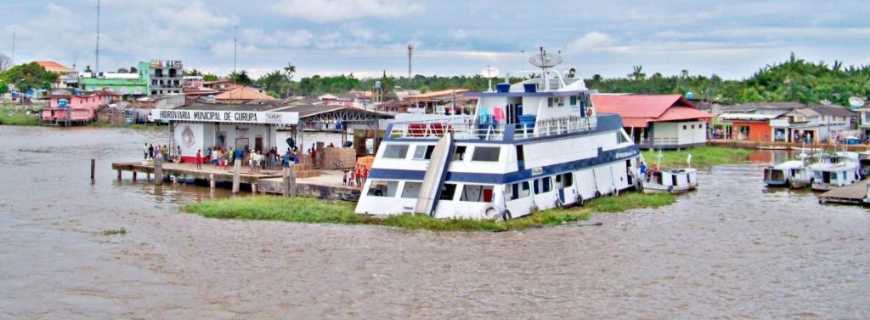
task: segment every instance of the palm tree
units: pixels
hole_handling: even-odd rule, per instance
[[[640,65],[634,65],[633,68],[633,72],[629,75],[630,77],[635,79],[636,80],[642,80],[644,79],[646,75],[642,71],[642,66]]]
[[[295,75],[296,71],[296,66],[288,62],[287,66],[283,68],[285,76],[286,77],[288,81],[285,97],[289,97],[290,95],[291,84],[292,80]]]

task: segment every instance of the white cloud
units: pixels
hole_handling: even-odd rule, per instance
[[[423,6],[414,0],[283,0],[273,6],[281,14],[287,17],[304,19],[320,23],[359,19],[369,17],[384,18],[405,16],[419,13],[423,11]]]
[[[581,37],[576,39],[570,43],[569,48],[574,51],[598,51],[606,49],[614,45],[615,41],[610,35],[601,32],[593,31],[585,34]]]

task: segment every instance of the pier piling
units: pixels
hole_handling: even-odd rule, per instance
[[[239,159],[235,159],[233,164],[234,168],[233,172],[232,193],[235,194],[239,192],[240,178],[240,170],[241,163]]]
[[[154,163],[155,167],[154,171],[155,175],[155,184],[158,185],[162,185],[163,181],[162,159],[158,158],[160,157],[155,157]]]
[[[96,183],[95,182],[95,159],[91,159],[90,166],[90,179],[92,184]]]

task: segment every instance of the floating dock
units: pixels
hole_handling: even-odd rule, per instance
[[[863,205],[865,204],[864,200],[867,195],[867,187],[870,182],[870,180],[863,180],[850,185],[833,189],[818,196],[820,203],[828,203],[851,204]]]

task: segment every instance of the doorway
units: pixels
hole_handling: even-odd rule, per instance
[[[263,138],[258,136],[258,137],[255,138],[255,147],[254,149],[262,153],[263,151]]]

